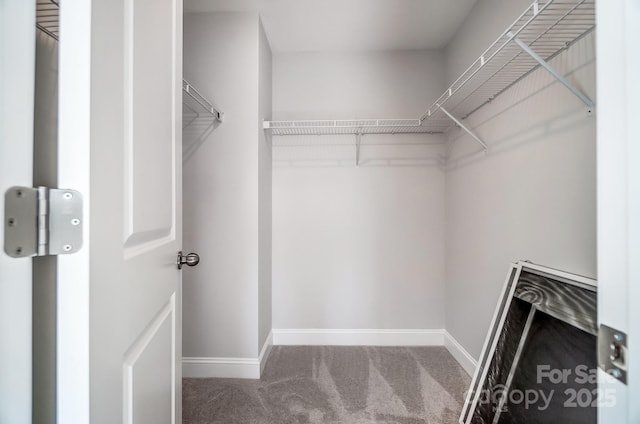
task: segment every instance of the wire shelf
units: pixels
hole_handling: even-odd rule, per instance
[[[215,108],[206,98],[187,81],[183,79],[183,128],[185,128],[195,121],[201,119],[214,119],[221,122],[223,118],[223,113]]]
[[[191,124],[204,118],[208,120],[212,118],[218,121],[222,121],[223,113],[215,108],[206,98],[187,81],[183,80],[182,86],[183,90],[183,128]],[[43,32],[57,41],[59,40],[59,16],[60,0],[37,0],[36,5],[36,27]]]
[[[440,134],[448,127],[448,122],[433,120],[427,123],[423,123],[418,119],[362,119],[358,120],[315,120],[293,121],[264,121],[264,128],[271,130],[271,134],[276,136],[297,135],[356,135],[379,134]]]
[[[386,120],[302,121],[279,121],[265,122],[264,128],[270,130],[273,135],[387,134],[418,133],[444,133],[456,125],[467,132],[487,151],[488,146],[464,124],[463,120],[535,70],[543,66],[591,108],[593,102],[552,69],[547,62],[595,29],[595,0],[536,0],[525,11],[429,108],[420,119]]]
[[[538,68],[543,65],[524,49],[529,48],[543,60],[547,62],[595,29],[595,0],[538,0],[533,2],[521,16],[435,101],[420,119],[385,119],[278,121],[265,121],[264,126],[274,136],[297,135],[354,135],[377,134],[442,134],[457,124],[472,135],[486,150],[488,146],[460,122]],[[212,118],[221,122],[224,114],[218,110],[187,81],[183,79],[183,128],[202,118]],[[58,41],[60,0],[36,0],[36,27]],[[585,102],[592,105],[590,100],[573,88],[568,87]],[[562,83],[561,76],[555,75]]]
[[[589,33],[595,29],[595,0],[549,0],[534,2],[428,109],[421,119],[428,121],[444,119],[446,115],[441,108],[445,107],[448,112],[462,119],[466,118],[542,65],[514,42],[516,38],[527,45],[545,61],[550,60]],[[450,120],[450,127],[454,125]]]
[[[58,41],[59,23],[59,8],[60,0],[37,0],[36,5],[36,27],[48,35]]]

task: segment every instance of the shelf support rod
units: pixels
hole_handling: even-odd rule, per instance
[[[534,59],[554,77],[575,95],[589,108],[594,108],[594,102],[573,85],[554,68],[537,54],[531,47],[510,32],[509,35],[517,45]]]
[[[356,166],[359,166],[360,148],[362,136],[362,133],[360,132],[356,134]]]
[[[474,133],[468,128],[460,121],[451,114],[444,108],[441,106],[439,106],[440,110],[444,113],[452,120],[461,128],[466,132],[480,144],[485,152],[488,150],[488,146]]]

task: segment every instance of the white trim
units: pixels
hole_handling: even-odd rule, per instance
[[[24,186],[33,187],[33,152],[35,57],[35,3],[18,0],[0,0],[0,171],[0,214],[4,215],[4,192],[11,186]],[[32,354],[33,350],[32,339],[32,260],[28,258],[10,258],[0,246],[0,334],[2,338],[0,350],[0,423],[28,423],[32,421]],[[4,240],[4,225],[0,225],[0,240]]]
[[[319,329],[273,329],[273,345],[322,345],[345,346],[444,346],[444,329]]]
[[[637,166],[638,150],[638,127],[637,118],[640,107],[637,103],[638,83],[636,74],[640,68],[640,54],[635,45],[640,33],[637,23],[640,18],[640,4],[635,0],[625,0],[610,2],[598,2],[596,9],[597,30],[596,35],[596,64],[598,109],[597,122],[597,275],[599,283],[597,313],[598,324],[604,324],[626,333],[629,341],[626,361],[633,365],[628,368],[628,384],[624,384],[598,368],[598,391],[609,394],[612,401],[602,404],[608,407],[598,407],[598,422],[602,424],[640,423],[640,369],[637,365],[640,355],[637,342],[640,338],[639,316],[640,288],[639,279],[638,248],[640,239],[638,209],[640,203],[639,170]]]
[[[589,286],[585,288],[593,288],[597,287],[597,280],[588,277],[582,276],[536,264],[530,262],[522,261],[518,261],[515,265],[520,265],[522,268],[526,268],[530,270],[537,271],[547,274],[556,279],[560,278],[565,279],[568,284],[575,285],[579,283]]]
[[[258,360],[260,368],[260,374],[261,376],[265,366],[272,349],[273,345],[273,333],[274,332],[270,331],[260,352]]]
[[[227,358],[205,357],[183,357],[182,363],[183,365],[183,378],[227,378],[250,379],[260,379],[260,363],[258,358]]]
[[[259,379],[269,356],[273,345],[273,334],[270,332],[257,358],[205,357],[183,357],[182,361],[184,378],[226,378],[249,379]]]
[[[90,303],[91,211],[91,140],[93,135],[91,129],[93,79],[96,75],[92,71],[92,23],[100,19],[92,15],[93,2],[81,0],[66,0],[60,10],[58,98],[58,187],[71,188],[83,193],[83,248],[72,255],[61,255],[57,257],[57,273],[56,388],[56,423],[90,423],[91,386],[90,381]]]
[[[477,362],[455,338],[444,329],[327,329],[273,329],[268,336],[257,358],[191,357],[182,358],[183,370],[183,377],[188,378],[222,378],[259,379],[274,345],[352,346],[444,346],[469,375],[473,375],[477,366]]]
[[[500,299],[496,307],[490,328],[485,340],[483,348],[480,357],[481,364],[489,360],[494,354],[512,301],[522,270],[521,262],[511,265],[507,277]],[[467,398],[460,417],[460,423],[463,423],[463,416],[467,418],[464,424],[470,424],[473,414],[469,412],[474,410],[478,402],[481,395],[481,390],[473,391],[485,381],[489,368],[478,367],[472,379],[471,388],[467,393]],[[515,271],[512,278],[510,275]]]
[[[500,297],[496,306],[494,312],[489,329],[484,341],[480,356],[478,360],[481,364],[489,357],[491,350],[491,345],[493,338],[497,338],[499,334],[498,328],[500,324],[499,316],[503,307],[507,308],[510,301],[508,295],[515,287],[520,274],[521,268],[518,264],[512,263],[507,274],[501,293]],[[475,400],[471,398],[474,396],[474,389],[479,385],[481,368],[477,367],[473,375],[470,387],[466,394],[465,402],[459,420],[459,424],[464,424],[470,417],[470,407]]]
[[[469,375],[469,376],[473,376],[476,370],[477,366],[477,361],[449,332],[445,330],[444,333],[444,345],[449,352]]]

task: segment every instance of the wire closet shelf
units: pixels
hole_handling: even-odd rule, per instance
[[[40,30],[54,39],[58,41],[59,25],[59,0],[37,0],[36,5],[36,27]]]
[[[595,29],[595,0],[548,0],[533,2],[467,70],[437,99],[419,119],[383,120],[305,121],[265,121],[264,128],[271,131],[272,135],[349,134],[424,133],[443,133],[455,126],[459,126],[477,140],[486,150],[487,146],[461,122],[469,116],[535,70],[542,66],[581,99],[589,108],[593,107],[593,102],[568,82],[547,63],[549,61]]]
[[[199,118],[212,118],[218,121],[222,121],[224,114],[213,106],[205,97],[186,80],[183,79],[182,87],[183,89],[183,129]]]
[[[354,135],[377,134],[414,134],[419,133],[434,134],[441,133],[446,129],[447,123],[433,121],[431,126],[422,125],[420,119],[361,119],[357,120],[316,120],[294,121],[265,121],[264,128],[271,130],[272,135],[277,135],[281,136],[288,135]]]
[[[522,44],[526,45],[542,59],[547,62],[595,29],[595,0],[550,0],[546,2],[535,2],[508,28],[500,36],[428,109],[421,120],[442,119],[446,116],[442,109],[446,106],[446,111],[461,119],[465,119],[484,105],[494,99],[510,87],[540,67],[541,63],[523,49]]]
[[[223,113],[213,106],[211,102],[207,99],[187,81],[183,80],[182,86],[183,90],[183,128],[200,118],[214,118],[215,120],[222,121]],[[60,0],[37,0],[36,5],[36,28],[57,41],[59,40],[59,20]]]

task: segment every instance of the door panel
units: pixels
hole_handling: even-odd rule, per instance
[[[162,96],[159,87],[171,87],[175,78],[173,36],[172,32],[175,6],[173,0],[126,0],[126,14],[125,19],[128,26],[125,32],[126,101],[125,118],[126,168],[125,191],[127,195],[127,203],[125,244],[127,248],[139,248],[145,244],[155,244],[175,238],[175,196],[173,191],[176,181],[174,164],[176,160],[176,133],[173,129],[176,99],[172,96]]]
[[[181,217],[181,149],[182,1],[175,0],[93,0],[91,4],[90,35],[82,38],[91,40],[90,75],[90,137],[83,142],[90,147],[90,207],[87,233],[90,270],[88,298],[89,308],[90,424],[112,423],[163,424],[181,422],[181,279],[176,264],[176,254],[182,248]],[[69,159],[68,166],[72,169],[78,165],[66,149],[60,160]],[[71,122],[75,116],[60,109],[60,121]],[[64,37],[65,25],[61,21],[61,51],[65,51]],[[66,6],[75,0],[67,0],[61,4],[63,15]],[[70,178],[65,184],[72,189],[75,185]],[[74,180],[79,184],[86,183],[87,178]],[[61,70],[67,64],[61,55]],[[69,142],[59,137],[62,146]],[[74,333],[68,322],[67,331]],[[71,254],[65,261],[74,261]]]
[[[129,352],[125,355],[124,366],[124,424],[163,422],[175,411],[175,359],[174,355],[176,351],[175,318],[175,295],[170,301],[154,319]]]
[[[181,158],[177,156],[181,149],[181,92],[181,62],[177,59],[181,43],[181,34],[174,32],[182,15],[174,0],[125,0],[124,27],[124,131],[123,156],[124,166],[122,206],[124,239],[120,254],[124,261],[121,269],[126,283],[119,291],[128,295],[128,337],[123,338],[123,402],[122,407],[124,422],[147,424],[179,422],[176,390],[181,379],[180,358],[180,328],[176,326],[177,303],[181,302],[179,286],[180,276],[175,263],[177,251],[181,249],[181,231],[178,212],[181,187]]]
[[[180,277],[176,264],[176,254],[181,248],[181,159],[177,153],[181,151],[181,32],[176,31],[181,20],[181,6],[175,0],[122,0],[123,15],[114,15],[107,38],[120,28],[124,43],[118,56],[122,67],[121,79],[99,69],[93,78],[107,84],[93,101],[104,102],[100,107],[124,112],[106,117],[100,116],[101,125],[123,129],[118,142],[106,137],[99,126],[92,136],[92,143],[102,144],[98,151],[108,152],[112,162],[93,167],[102,154],[92,155],[92,174],[98,182],[92,186],[92,196],[105,206],[92,211],[95,225],[109,225],[92,238],[92,245],[103,251],[92,250],[93,263],[100,276],[92,277],[92,289],[96,295],[92,297],[91,314],[97,325],[91,328],[92,358],[103,376],[92,380],[92,421],[110,423],[116,418],[103,415],[108,408],[119,411],[124,422],[140,424],[179,423],[180,412],[178,388],[181,384]],[[120,406],[102,401],[117,390],[121,390]],[[122,378],[117,387],[105,370],[111,370]],[[100,7],[111,8],[114,0],[99,0]],[[122,95],[113,97],[114,92]]]
[[[4,217],[4,193],[10,186],[32,186],[32,180],[35,43],[35,3],[22,0],[2,0],[0,4],[0,204],[0,214]],[[0,253],[0,336],[3,340],[0,344],[0,423],[25,424],[31,422],[32,330],[32,261],[28,258],[10,258],[1,248]],[[0,225],[0,238],[4,242],[4,225]]]

